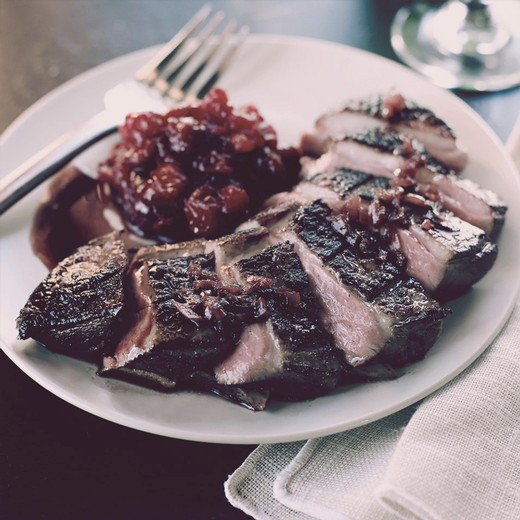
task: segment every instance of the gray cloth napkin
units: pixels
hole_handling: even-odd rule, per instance
[[[259,520],[393,520],[397,519],[432,520],[520,520],[520,301],[503,330],[482,356],[462,374],[419,404],[366,426],[339,434],[303,442],[259,446],[229,478],[225,485],[226,495],[231,504]],[[511,136],[510,149],[515,160],[520,154],[520,123]]]
[[[379,520],[396,519],[447,520],[456,519],[471,520],[506,519],[516,520],[520,518],[520,304],[517,304],[508,324],[487,351],[463,374],[422,402],[416,411],[412,407],[369,425],[339,434],[304,442],[259,446],[230,477],[224,486],[229,502],[257,519],[310,520]]]

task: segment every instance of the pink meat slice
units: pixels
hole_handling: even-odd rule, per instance
[[[283,232],[283,238],[292,242],[315,289],[315,293],[320,302],[324,320],[328,325],[335,338],[336,346],[344,352],[345,358],[350,365],[356,366],[364,363],[373,357],[381,350],[392,333],[391,327],[382,314],[377,312],[375,308],[366,303],[356,292],[341,284],[333,272],[329,270],[317,256],[312,252],[290,231]]]
[[[255,323],[245,326],[238,343],[233,353],[215,368],[215,379],[220,384],[242,384],[264,380],[282,372],[283,368],[283,356],[282,347],[274,332],[269,319],[265,322]],[[216,266],[216,271],[220,280],[230,283],[237,283],[242,285],[246,283],[238,270],[233,264],[244,258],[255,255],[269,244],[267,229],[259,226],[212,243],[210,247],[215,254]]]
[[[147,269],[144,265],[139,268],[132,271],[129,276],[131,290],[136,307],[136,311],[133,317],[132,325],[128,331],[123,337],[119,343],[113,355],[105,357],[103,361],[103,370],[118,368],[124,366],[131,361],[146,352],[150,351],[154,346],[153,342],[155,322],[148,287],[146,280],[147,274]]]
[[[503,212],[494,208],[503,208],[503,204],[495,193],[480,187],[475,183],[467,179],[462,179],[450,174],[446,175],[435,172],[426,165],[418,167],[414,175],[420,192],[427,196],[435,192],[443,206],[462,219],[482,229],[490,236],[494,236],[500,227],[503,220]],[[393,179],[399,170],[406,167],[407,158],[397,153],[393,154],[349,139],[334,142],[329,151],[316,160],[308,159],[302,161],[302,177],[309,180],[316,174],[343,167],[358,170],[378,176],[382,176]]]
[[[467,163],[468,157],[466,152],[459,146],[454,134],[445,122],[441,120],[430,111],[423,108],[413,108],[411,103],[400,97],[402,113],[396,110],[392,117],[385,118],[382,114],[380,106],[385,102],[381,95],[372,99],[365,99],[350,102],[344,109],[333,111],[323,115],[316,120],[314,131],[303,136],[301,146],[305,153],[313,155],[320,155],[326,152],[331,141],[341,138],[350,133],[374,129],[390,129],[417,139],[432,156],[457,172],[462,171]]]

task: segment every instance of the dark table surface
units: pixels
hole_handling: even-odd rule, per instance
[[[116,425],[77,409],[41,388],[0,353],[0,519],[86,518],[106,518],[239,519],[248,517],[228,504],[223,493],[223,482],[255,447],[205,444],[160,437]],[[70,78],[105,61],[138,49],[166,41],[204,2],[190,0],[0,0],[0,131],[5,130],[11,122],[39,98]],[[300,35],[336,41],[396,59],[389,42],[389,25],[401,2],[390,0],[226,0],[212,2],[228,14],[249,25],[254,32]],[[484,118],[504,142],[507,138],[520,111],[520,88],[498,93],[458,94]]]

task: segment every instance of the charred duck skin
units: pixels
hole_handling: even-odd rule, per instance
[[[109,351],[117,340],[120,327],[120,316],[125,302],[124,293],[124,278],[128,264],[128,258],[124,242],[118,238],[117,234],[113,233],[107,236],[92,241],[87,245],[79,248],[76,252],[59,263],[33,292],[24,308],[20,312],[17,322],[20,339],[32,338],[43,344],[50,350],[77,357],[90,358],[101,352]]]
[[[434,299],[427,295],[422,286],[407,275],[403,256],[386,247],[379,234],[372,231],[339,224],[330,219],[331,211],[324,203],[316,202],[303,208],[298,212],[285,235],[295,242],[298,252],[311,279],[325,313],[325,320],[333,331],[337,347],[343,351],[346,361],[355,368],[371,360],[388,364],[396,368],[421,358],[434,343],[440,332],[445,312]]]
[[[137,255],[143,260],[138,260],[131,274],[132,291],[131,326],[120,342],[113,355],[104,359],[103,375],[119,376],[129,379],[142,378],[157,386],[173,389],[179,381],[198,371],[211,371],[213,366],[224,358],[235,345],[244,323],[254,319],[255,296],[241,292],[238,287],[219,283],[215,271],[215,259],[213,253],[182,256],[182,249],[165,246],[166,251],[156,251],[159,257],[154,259],[146,258],[149,253]],[[185,253],[193,253],[197,248],[187,248]]]
[[[215,369],[217,381],[227,384],[258,382],[266,385],[280,398],[293,400],[309,398],[324,394],[336,386],[342,373],[342,368],[330,334],[325,330],[316,310],[317,301],[302,265],[292,245],[286,242],[268,246],[268,237],[264,229],[255,232],[243,233],[221,240],[218,246],[223,264],[227,266],[228,274],[243,285],[256,284],[255,291],[264,302],[265,320],[246,326],[235,351]],[[228,262],[233,257],[238,260]]]

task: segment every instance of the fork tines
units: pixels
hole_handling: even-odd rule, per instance
[[[155,56],[136,73],[136,79],[155,89],[165,96],[177,101],[189,98],[203,97],[216,82],[226,67],[237,49],[249,32],[248,27],[244,26],[235,34],[237,23],[233,20],[229,21],[218,35],[217,31],[226,16],[220,10],[209,19],[212,9],[211,5],[205,5],[194,16]]]

